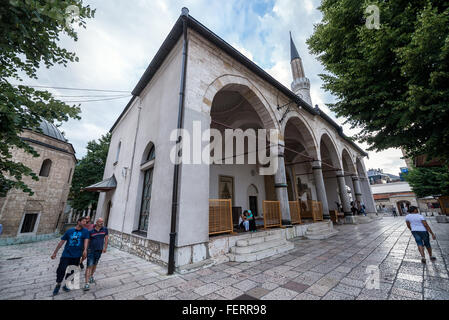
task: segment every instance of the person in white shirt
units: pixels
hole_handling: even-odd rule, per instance
[[[421,255],[422,259],[421,258],[422,263],[426,263],[424,247],[425,246],[427,250],[432,261],[437,260],[432,254],[432,249],[430,243],[429,232],[432,236],[433,240],[436,240],[436,237],[427,223],[424,217],[418,212],[418,208],[412,205],[409,209],[409,213],[406,217],[406,222],[407,226],[411,231],[413,235],[418,246],[418,249]]]

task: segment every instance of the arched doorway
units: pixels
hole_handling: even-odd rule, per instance
[[[331,138],[326,132],[321,136],[320,145],[320,153],[323,176],[329,210],[338,210],[343,201],[342,200],[339,194],[339,187],[337,179],[337,172],[341,170],[340,162],[335,144]]]
[[[301,201],[301,207],[307,207],[307,200],[318,200],[314,181],[314,177],[312,169],[312,164],[317,158],[317,149],[314,136],[311,130],[306,123],[302,120],[298,114],[293,114],[288,119],[285,125],[284,133],[285,141],[285,161],[288,189],[288,193],[289,201]]]
[[[352,201],[356,207],[357,205],[356,201],[358,200],[362,203],[359,204],[362,205],[363,201],[360,197],[360,195],[358,199],[357,197],[354,184],[352,178],[353,176],[357,176],[357,173],[349,152],[345,149],[343,149],[342,154],[343,174],[344,172],[345,177],[345,181],[346,185],[348,188],[351,203]]]
[[[259,208],[258,200],[258,196],[259,194],[256,186],[252,184],[248,187],[248,207],[256,217],[259,216],[259,212],[258,208]]]
[[[231,200],[234,219],[241,212],[248,209],[252,210],[255,216],[261,217],[263,213],[261,209],[263,200],[276,200],[273,176],[264,176],[259,174],[259,169],[263,166],[259,161],[258,129],[275,129],[275,123],[272,119],[270,113],[254,91],[244,84],[228,84],[216,93],[213,99],[210,114],[211,143],[214,145],[211,151],[211,163],[209,167],[209,178],[210,182],[209,199],[224,199],[222,190],[226,189],[232,191],[227,194]],[[239,141],[236,130],[240,130],[242,148],[237,148]],[[262,138],[265,144],[266,138],[265,134]],[[266,143],[263,149],[267,149],[268,145]],[[228,154],[228,150],[232,152],[230,157]],[[222,147],[218,152],[217,147]]]
[[[411,203],[409,201],[403,200],[402,201],[398,201],[396,204],[397,209],[400,216],[407,215],[408,213],[409,207],[410,209]]]

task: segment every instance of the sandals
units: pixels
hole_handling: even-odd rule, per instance
[[[422,258],[421,261],[423,264],[426,264],[426,259],[424,258]]]

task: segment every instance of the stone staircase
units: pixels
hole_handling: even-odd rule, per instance
[[[230,253],[226,255],[229,257],[229,261],[236,262],[250,262],[259,260],[281,253],[288,251],[294,248],[294,244],[286,240],[284,229],[279,229],[275,230],[252,233],[245,239],[237,240],[235,246],[230,248]]]
[[[333,228],[333,224],[330,220],[327,222],[322,222],[311,224],[307,229],[305,236],[308,239],[314,240],[318,240],[327,239],[337,234],[339,232]]]

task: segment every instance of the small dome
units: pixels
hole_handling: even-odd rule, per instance
[[[55,125],[43,119],[40,124],[40,128],[41,128],[43,134],[61,141],[66,142],[67,142],[63,135]]]

